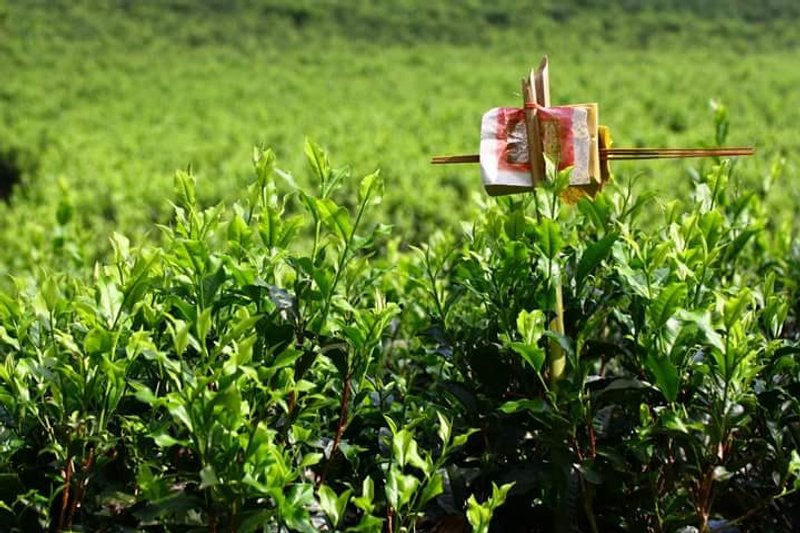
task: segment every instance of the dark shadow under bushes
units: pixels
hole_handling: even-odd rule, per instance
[[[16,187],[21,183],[23,176],[34,172],[37,167],[32,156],[16,148],[0,148],[0,200],[9,202]]]

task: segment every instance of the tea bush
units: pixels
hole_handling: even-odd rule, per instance
[[[501,530],[506,531],[712,530],[746,528],[791,531],[796,521],[800,483],[797,339],[799,249],[791,235],[773,229],[763,203],[768,190],[738,189],[730,161],[719,161],[694,181],[692,204],[665,203],[622,186],[569,207],[559,197],[568,177],[563,172],[533,194],[480,202],[462,235],[438,233],[416,249],[404,249],[390,227],[370,222],[366,213],[380,202],[384,183],[377,172],[358,179],[357,197],[342,196],[340,186],[353,179],[349,170],[333,167],[324,152],[309,141],[305,155],[316,181],[313,189],[297,187],[291,174],[276,167],[271,150],[254,151],[254,178],[233,205],[202,205],[192,173],[177,173],[173,214],[158,245],[133,246],[122,234],[112,235],[113,258],[91,270],[42,268],[13,278],[13,289],[0,295],[0,521],[11,531],[54,530],[371,531]],[[59,218],[58,254],[79,255],[81,235],[66,199]],[[657,231],[644,230],[639,221],[645,211],[657,211],[662,220]]]
[[[278,196],[272,152],[255,152],[256,180],[231,208],[198,206],[193,175],[177,174],[174,220],[163,228],[164,246],[133,249],[123,235],[113,235],[114,262],[96,266],[90,279],[64,272],[39,271],[35,276],[15,279],[15,290],[0,299],[4,364],[0,373],[2,429],[3,522],[19,530],[126,527],[207,528],[211,530],[259,530],[285,527],[302,532],[341,526],[370,532],[386,521],[388,529],[407,530],[442,491],[444,465],[466,439],[413,383],[413,372],[397,367],[390,339],[401,307],[378,290],[389,267],[376,265],[373,256],[387,235],[386,227],[364,227],[363,212],[380,201],[382,184],[377,173],[362,178],[357,204],[349,211],[331,197],[348,173],[333,167],[315,145],[308,144],[306,154],[319,181],[316,195],[299,190]],[[291,201],[305,206],[306,215],[285,213]],[[296,236],[303,230],[312,236],[309,247],[298,246]],[[471,508],[491,514],[473,500]]]
[[[459,378],[447,386],[462,408],[467,426],[479,428],[470,453],[480,458],[481,469],[471,480],[478,486],[491,480],[515,484],[496,524],[499,530],[540,530],[516,526],[521,523],[542,523],[541,530],[633,531],[673,531],[692,524],[701,530],[734,528],[744,522],[761,529],[792,530],[797,503],[796,402],[791,391],[797,386],[796,332],[784,330],[794,313],[795,283],[780,277],[792,253],[783,242],[773,249],[758,193],[730,194],[730,164],[723,161],[695,183],[694,209],[686,211],[676,202],[657,207],[655,199],[636,198],[627,191],[580,202],[573,210],[558,203],[559,184],[529,197],[488,203],[456,253],[440,254],[427,287],[429,315],[437,328],[439,350],[450,354]],[[652,235],[641,230],[636,220],[646,208],[663,210],[662,229]]]

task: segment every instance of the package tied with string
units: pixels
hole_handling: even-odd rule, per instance
[[[553,163],[558,170],[571,168],[570,186],[585,186],[601,182],[608,177],[601,165],[599,154],[599,144],[604,144],[609,140],[606,128],[596,126],[596,104],[549,107],[536,107],[543,155]],[[480,157],[481,176],[484,187],[492,195],[508,194],[533,187],[525,111],[520,108],[499,107],[491,109],[484,114],[481,126]]]

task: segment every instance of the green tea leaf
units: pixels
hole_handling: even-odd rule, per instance
[[[503,484],[500,488],[492,482],[492,495],[482,504],[477,501],[474,494],[470,496],[467,502],[467,518],[475,533],[488,533],[491,520],[496,508],[502,505],[506,500],[508,493],[514,485],[514,483]]]
[[[751,291],[745,287],[740,290],[736,296],[729,299],[724,303],[723,310],[723,316],[725,327],[729,329],[737,322],[741,320],[745,312],[750,305],[753,299]]]
[[[177,199],[178,205],[185,208],[193,208],[196,204],[196,177],[189,172],[181,171],[177,171],[174,177],[174,188]]]
[[[450,421],[439,412],[437,410],[436,414],[439,422],[438,436],[443,446],[447,446],[450,440],[452,432],[452,425]]]
[[[315,175],[321,184],[326,184],[331,172],[331,167],[327,156],[319,145],[307,138],[305,141],[305,145],[304,149],[307,161]]]
[[[536,233],[538,237],[537,243],[544,254],[548,259],[555,259],[563,248],[565,244],[558,223],[554,220],[545,218],[539,224],[536,229]]]
[[[216,486],[219,482],[217,475],[213,466],[209,464],[203,467],[200,472],[200,478],[201,482],[199,487],[201,490],[212,487]]]
[[[284,501],[280,503],[279,508],[281,516],[288,527],[304,533],[315,533],[316,529],[312,526],[309,516],[308,509],[314,500],[314,493],[313,486],[308,483],[301,483],[292,485]]]
[[[275,368],[280,368],[291,365],[299,358],[305,353],[301,351],[293,348],[288,348],[279,353],[275,359],[272,365]]]
[[[357,508],[362,510],[365,514],[369,514],[373,512],[374,506],[373,501],[375,496],[374,487],[374,482],[371,477],[368,476],[363,479],[361,496],[355,497],[352,500],[354,504]]]
[[[424,485],[419,501],[419,505],[423,506],[428,502],[443,492],[444,488],[442,476],[437,473],[432,476]]]
[[[331,199],[326,198],[324,199],[315,199],[316,210],[319,212],[322,222],[336,235],[340,238],[343,243],[349,239],[352,232],[352,226],[349,213],[344,207],[339,206]]]
[[[393,458],[401,467],[409,465],[419,468],[425,472],[428,466],[419,454],[418,449],[418,445],[410,431],[403,429],[393,435],[392,446]]]
[[[576,278],[579,285],[582,285],[587,277],[596,269],[599,264],[609,256],[613,246],[619,236],[618,232],[613,232],[607,234],[601,239],[588,246],[581,256],[578,265],[576,273]]]
[[[521,311],[517,317],[516,327],[526,344],[536,344],[543,335],[545,331],[546,318],[543,311],[537,309],[530,311]]]
[[[645,365],[653,374],[655,378],[655,384],[659,389],[668,401],[672,402],[676,400],[679,388],[679,378],[677,370],[673,363],[668,357],[650,354],[645,358]]]
[[[211,326],[211,317],[212,307],[207,307],[197,314],[195,326],[198,340],[202,347],[205,345]]]
[[[184,427],[190,431],[190,432],[194,431],[194,425],[189,415],[189,413],[185,405],[173,401],[168,404],[168,409],[170,413],[174,418],[182,423]]]
[[[790,460],[788,465],[787,472],[790,476],[794,476],[794,480],[793,485],[796,491],[800,489],[800,455],[796,449],[792,449],[790,456]]]
[[[313,466],[317,464],[324,458],[324,454],[318,453],[306,453],[303,457],[299,464],[300,467],[306,467]]]
[[[540,398],[535,398],[537,399],[514,400],[503,403],[499,408],[500,411],[506,414],[513,414],[522,411],[527,412],[540,413],[549,411],[549,407],[545,401]]]
[[[504,230],[511,240],[515,240],[520,238],[524,232],[526,224],[526,218],[524,210],[519,208],[508,213],[504,225]]]
[[[156,434],[151,435],[156,445],[162,448],[169,448],[175,445],[182,445],[186,446],[188,441],[176,439],[164,432],[161,432]]]
[[[358,197],[359,204],[368,205],[377,205],[381,203],[383,191],[382,192],[383,184],[378,171],[363,177],[359,186]]]
[[[512,342],[507,345],[523,358],[522,359],[538,372],[540,372],[546,359],[546,353],[544,349],[539,347],[538,346],[520,342]]]
[[[685,284],[681,283],[674,283],[663,288],[651,305],[649,310],[651,318],[652,327],[655,331],[661,329],[680,307],[687,297],[688,290]]]
[[[104,329],[98,328],[92,328],[84,339],[83,345],[84,351],[88,354],[109,354],[114,346],[114,335],[110,332]]]
[[[414,494],[418,489],[420,482],[415,476],[403,474],[396,465],[392,465],[387,473],[385,489],[386,497],[387,501],[396,509],[400,509],[409,503]]]
[[[341,517],[337,503],[337,496],[334,490],[326,485],[321,485],[318,489],[318,493],[320,506],[330,522],[335,528],[340,521]]]

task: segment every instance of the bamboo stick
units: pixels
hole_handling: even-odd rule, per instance
[[[749,156],[755,153],[753,147],[727,147],[723,148],[617,148],[600,150],[600,160],[640,160],[681,158]],[[479,163],[480,159],[478,154],[470,154],[468,155],[442,156],[434,156],[431,161],[432,164],[460,164]]]

